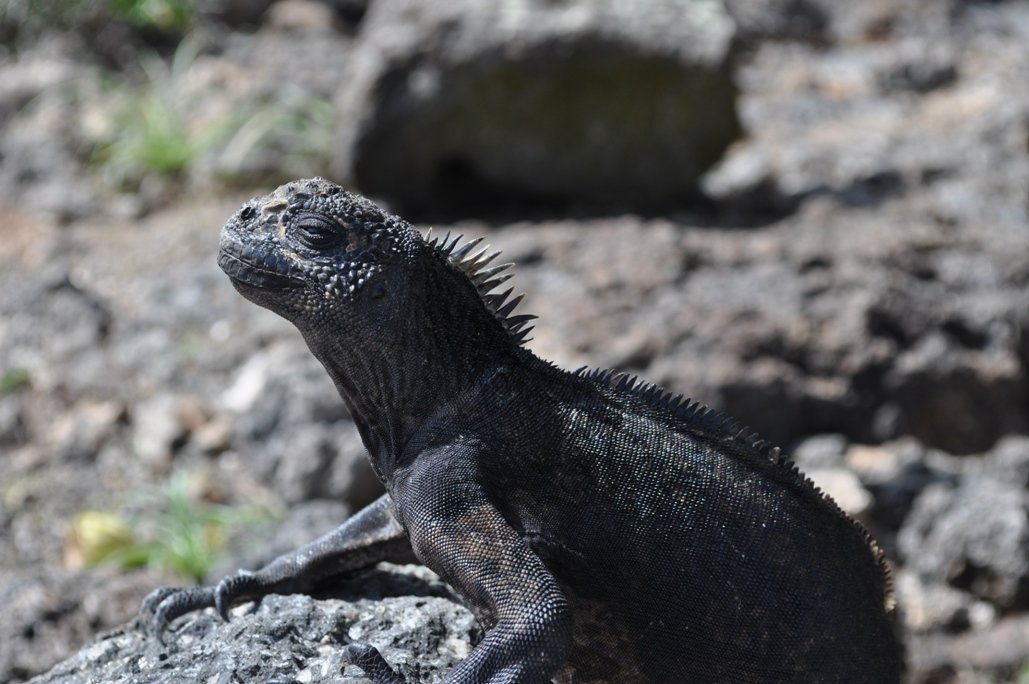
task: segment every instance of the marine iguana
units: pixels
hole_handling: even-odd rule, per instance
[[[604,370],[567,372],[533,355],[524,345],[532,317],[512,313],[521,298],[494,292],[509,275],[510,264],[491,266],[497,255],[455,238],[425,238],[402,219],[322,178],[292,182],[244,204],[222,229],[218,262],[240,294],[294,322],[348,405],[386,494],[323,537],[255,572],[239,571],[212,587],[160,588],[143,601],[142,618],[160,637],[171,619],[211,605],[226,619],[230,606],[272,593],[300,592],[378,561],[422,562],[446,580],[474,612],[487,635],[444,679],[454,683],[489,682],[899,682],[902,653],[894,633],[891,580],[882,552],[870,536],[775,449],[721,414],[641,381]],[[346,656],[378,682],[403,682],[373,646],[350,644]]]

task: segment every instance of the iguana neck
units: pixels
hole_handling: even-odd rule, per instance
[[[309,346],[328,372],[352,415],[380,479],[389,482],[395,463],[414,434],[443,407],[480,386],[484,376],[499,367],[511,364],[517,357],[517,346],[505,339],[496,344],[484,343],[481,335],[465,334],[460,315],[441,325],[421,325],[421,334],[408,331],[394,335],[388,340],[377,340],[375,344],[359,343],[343,335],[304,334]]]

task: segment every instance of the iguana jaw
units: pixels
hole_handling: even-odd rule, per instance
[[[222,239],[218,259],[218,265],[234,282],[266,290],[279,290],[303,287],[306,283],[303,279],[292,274],[292,264],[276,257],[264,255],[250,248],[242,246],[235,242]]]

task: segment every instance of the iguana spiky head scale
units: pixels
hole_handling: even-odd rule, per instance
[[[529,341],[528,334],[532,329],[527,323],[537,317],[529,314],[512,315],[524,296],[520,294],[511,298],[512,288],[497,294],[490,293],[514,275],[508,271],[514,264],[510,262],[493,266],[489,265],[502,253],[498,251],[491,252],[488,245],[476,251],[483,238],[475,238],[461,244],[462,234],[452,238],[449,232],[442,238],[432,238],[431,229],[425,240],[434,249],[438,257],[444,259],[465,276],[475,288],[483,304],[519,345]]]

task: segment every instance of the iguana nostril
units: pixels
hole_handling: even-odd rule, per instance
[[[256,210],[252,206],[248,205],[242,209],[240,215],[240,219],[246,221],[250,220],[256,216]]]

